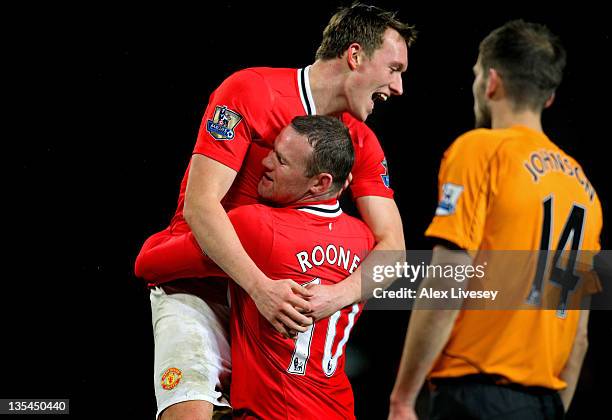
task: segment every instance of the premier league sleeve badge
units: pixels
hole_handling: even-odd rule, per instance
[[[235,135],[234,129],[242,121],[242,116],[236,112],[227,108],[227,106],[224,105],[220,106],[216,106],[214,114],[212,119],[207,120],[207,130],[212,137],[217,140],[232,140]]]
[[[463,186],[451,183],[445,183],[442,187],[442,195],[435,213],[438,216],[448,216],[454,214],[455,212],[458,201],[463,191]]]
[[[380,174],[382,180],[385,186],[388,188],[390,187],[390,181],[389,177],[388,166],[386,158],[380,164],[384,167],[385,171],[384,173]]]

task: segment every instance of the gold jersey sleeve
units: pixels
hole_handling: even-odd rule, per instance
[[[477,129],[462,135],[445,152],[439,172],[439,203],[426,235],[447,240],[466,250],[475,251],[489,251],[498,258],[508,258],[502,252],[549,250],[570,250],[592,251],[579,253],[575,265],[585,271],[592,270],[592,256],[600,249],[599,238],[602,226],[602,212],[598,197],[581,166],[542,133],[519,125],[506,129]],[[578,322],[578,311],[532,310],[474,311],[464,310],[459,316],[447,345],[431,373],[431,377],[452,377],[475,373],[499,374],[514,383],[560,389],[566,385],[559,377],[571,350]],[[537,274],[536,264],[513,264],[507,263],[499,276],[506,287],[511,287],[528,300]],[[592,276],[585,290],[597,290],[596,276]]]

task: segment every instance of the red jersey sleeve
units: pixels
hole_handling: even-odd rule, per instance
[[[224,81],[211,95],[201,123],[196,144],[193,153],[207,156],[239,172],[240,168],[253,137],[258,135],[258,127],[264,126],[268,117],[265,111],[270,109],[272,101],[269,88],[263,77],[253,70],[247,69],[233,74]]]
[[[353,179],[351,185],[351,191],[353,200],[363,196],[378,196],[388,198],[393,198],[393,191],[390,187],[389,173],[387,166],[387,162],[380,144],[376,136],[369,127],[360,122],[345,121],[350,131],[355,151],[355,162],[352,171]]]

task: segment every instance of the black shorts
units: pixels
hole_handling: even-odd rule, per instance
[[[469,375],[464,377],[439,379],[432,380],[433,389],[431,393],[430,410],[430,420],[453,419],[493,419],[506,420],[515,419],[519,420],[544,419],[564,419],[564,408],[559,393],[555,390],[537,387],[527,387],[516,384],[498,384],[497,377],[486,375]]]

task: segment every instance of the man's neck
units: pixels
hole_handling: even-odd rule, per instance
[[[338,114],[346,110],[348,105],[344,91],[344,87],[348,70],[344,62],[339,59],[331,59],[329,60],[318,60],[311,66],[309,74],[310,84],[312,94],[318,114],[325,115],[333,115]]]
[[[339,191],[333,192],[328,192],[321,194],[314,194],[308,193],[301,198],[292,203],[286,204],[289,206],[307,205],[311,203],[316,203],[328,201],[337,200],[339,196]]]
[[[543,132],[541,121],[541,112],[539,112],[528,110],[515,111],[510,103],[504,102],[505,103],[498,104],[495,109],[492,109],[492,128],[497,129],[503,129],[518,125],[524,126],[538,132]]]

